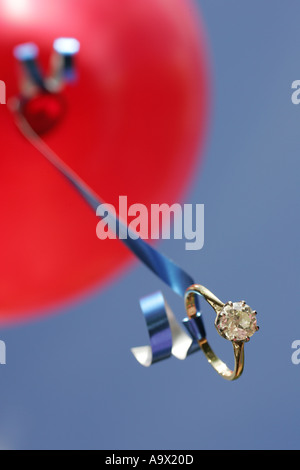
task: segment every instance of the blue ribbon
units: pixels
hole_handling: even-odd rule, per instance
[[[72,38],[59,38],[54,41],[53,46],[57,54],[60,56],[61,60],[58,67],[55,71],[55,75],[51,77],[53,81],[57,81],[56,85],[58,88],[63,84],[75,81],[76,77],[76,69],[74,65],[74,58],[79,51],[80,45],[76,39]],[[48,88],[46,80],[38,64],[38,60],[39,50],[37,45],[33,43],[25,43],[19,45],[14,48],[14,56],[23,66],[32,84],[38,87],[41,92],[48,93],[52,92]]]
[[[156,292],[139,300],[146,322],[150,339],[150,346],[144,346],[132,348],[131,350],[137,361],[144,366],[149,366],[156,362],[166,359],[173,355],[178,359],[184,360],[189,355],[199,350],[198,337],[203,335],[203,325],[201,316],[199,313],[194,321],[196,328],[190,328],[191,319],[185,318],[183,323],[191,336],[184,331],[177,322],[175,317],[172,311],[166,302],[161,292]],[[194,333],[197,328],[197,334]]]
[[[188,319],[184,319],[183,323],[192,338],[184,332],[176,321],[175,317],[166,303],[162,294],[158,292],[141,299],[140,303],[146,322],[150,339],[151,347],[143,346],[131,350],[139,362],[146,366],[170,357],[173,353],[177,358],[182,359],[199,349],[197,339],[204,338],[206,335],[199,304],[197,317],[192,322]],[[155,274],[171,288],[177,294],[183,298],[186,289],[194,283],[193,278],[171,260],[140,238],[115,216],[111,214],[104,204],[106,212],[105,218],[109,228],[113,230],[117,227],[117,233],[122,241],[132,252],[138,258]],[[68,166],[53,151],[34,131],[23,116],[18,113],[17,118],[17,124],[23,134],[30,142],[69,182],[84,199],[92,210],[96,213],[99,206],[103,204],[100,199],[88,185]]]

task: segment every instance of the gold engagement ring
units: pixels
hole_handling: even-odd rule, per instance
[[[232,381],[238,378],[242,374],[244,366],[244,344],[249,341],[251,336],[260,328],[257,325],[256,312],[247,305],[245,301],[235,302],[228,302],[225,304],[206,288],[198,284],[194,284],[187,289],[185,295],[185,304],[188,317],[191,320],[197,316],[197,309],[195,296],[200,294],[216,312],[215,326],[220,336],[232,342],[233,346],[235,363],[232,371],[223,361],[219,359],[210,346],[206,338],[197,339],[200,347],[209,362],[212,366],[224,379]]]

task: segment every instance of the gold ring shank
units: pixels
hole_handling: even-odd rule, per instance
[[[199,340],[199,344],[206,357],[208,361],[212,366],[223,378],[227,380],[232,381],[240,377],[243,371],[244,365],[244,342],[232,343],[234,352],[235,363],[233,371],[216,355],[208,343],[207,339]]]
[[[244,341],[240,341],[232,342],[234,354],[234,369],[232,370],[216,355],[210,346],[206,338],[204,338],[198,341],[200,347],[208,361],[221,377],[227,380],[232,381],[238,378],[242,374],[244,366]],[[186,292],[185,299],[185,303],[187,314],[190,319],[197,315],[197,310],[195,296],[199,294],[204,297],[207,302],[212,306],[216,313],[222,310],[225,304],[206,288],[198,284],[196,284],[189,287]]]

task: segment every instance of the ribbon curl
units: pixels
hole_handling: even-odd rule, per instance
[[[159,291],[150,295],[140,299],[140,305],[145,318],[150,339],[150,346],[144,346],[132,348],[131,351],[140,364],[147,367],[155,363],[168,358],[172,355],[178,359],[183,360],[189,355],[199,350],[199,345],[193,334],[193,339],[181,328],[174,315],[171,309],[165,300],[161,292]]]

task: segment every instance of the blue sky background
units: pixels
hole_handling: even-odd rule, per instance
[[[76,449],[299,449],[300,389],[300,367],[291,363],[291,343],[300,337],[300,313],[297,301],[299,274],[299,229],[300,107],[291,103],[291,83],[300,78],[300,3],[296,0],[254,0],[241,2],[237,0],[202,0],[199,4],[205,22],[212,60],[213,86],[213,110],[205,160],[185,203],[205,203],[205,246],[198,252],[184,251],[184,241],[164,241],[159,248],[192,274],[196,281],[208,287],[223,300],[245,300],[258,311],[259,332],[246,346],[246,365],[242,379],[232,383],[222,380],[211,368],[202,354],[198,353],[182,362],[173,358],[145,370],[136,362],[130,352],[132,346],[147,344],[148,338],[138,301],[139,297],[162,288],[179,320],[185,315],[182,302],[139,263],[105,290],[74,306],[42,321],[0,331],[0,337],[7,345],[7,366],[0,366],[0,448],[31,449]],[[222,357],[232,363],[232,345],[218,336],[214,329],[212,312],[204,307],[207,330],[212,344]]]

